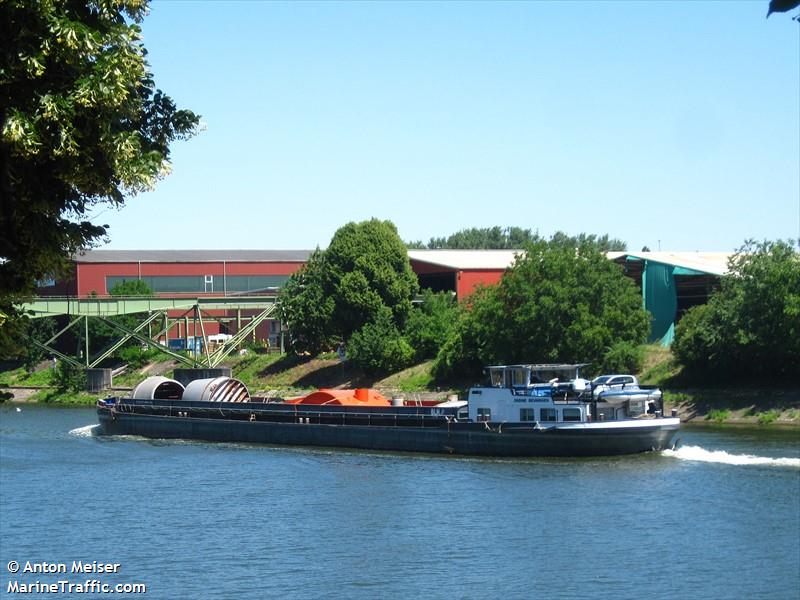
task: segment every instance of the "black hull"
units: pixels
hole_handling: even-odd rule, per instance
[[[638,453],[669,448],[679,426],[671,420],[650,419],[646,426],[622,427],[603,429],[558,429],[540,430],[495,424],[447,422],[435,427],[318,424],[312,423],[231,420],[218,418],[189,418],[118,412],[99,407],[98,416],[103,435],[134,435],[159,439],[190,439],[207,441],[252,443],[278,445],[335,447],[371,450],[454,454],[458,455],[514,457],[561,456],[606,456]]]

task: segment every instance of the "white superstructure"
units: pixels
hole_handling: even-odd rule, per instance
[[[606,394],[598,396],[593,393],[591,382],[580,377],[580,369],[587,364],[523,364],[487,367],[489,385],[471,388],[469,394],[469,419],[474,422],[514,423],[529,424],[535,427],[544,427],[556,424],[570,424],[615,421],[641,417],[649,412],[655,414],[659,407],[640,398],[627,396],[613,399]]]

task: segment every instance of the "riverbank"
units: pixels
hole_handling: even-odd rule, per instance
[[[300,395],[319,388],[345,388],[368,387],[378,389],[385,395],[424,400],[444,400],[453,394],[465,399],[467,389],[475,382],[465,380],[444,384],[435,382],[430,373],[431,361],[424,362],[385,377],[369,377],[349,363],[342,363],[334,353],[311,358],[286,355],[263,355],[252,353],[226,362],[234,377],[243,381],[253,395],[288,397]],[[800,428],[800,390],[784,388],[744,387],[675,387],[666,375],[662,381],[654,381],[651,374],[655,371],[667,375],[671,372],[663,366],[670,357],[667,351],[657,350],[657,359],[650,358],[642,378],[643,382],[660,386],[664,391],[665,411],[667,415],[674,408],[683,422],[690,422],[697,425],[718,425],[723,424],[761,426],[775,425]],[[17,370],[0,373],[0,393],[12,394],[8,401],[64,405],[94,405],[98,399],[112,395],[125,395],[139,382],[156,371],[169,377],[175,364],[160,362],[143,366],[115,379],[116,387],[99,394],[80,392],[60,392],[48,384],[48,373],[44,369],[29,375]]]
[[[739,426],[763,426],[800,427],[800,392],[785,390],[771,390],[766,394],[774,394],[774,400],[769,401],[769,409],[758,405],[758,401],[764,397],[764,392],[748,397],[739,391],[731,392],[728,398],[724,390],[713,390],[712,394],[707,391],[689,393],[665,391],[665,411],[667,415],[674,407],[682,422],[702,426],[734,425]],[[0,388],[0,395],[11,394],[5,401],[17,404],[32,403],[59,406],[93,406],[99,399],[114,395],[127,395],[132,388],[117,388],[97,394],[58,391],[54,388],[28,387]],[[419,390],[405,393],[407,397],[423,400],[445,400],[449,395],[458,394],[462,399],[465,395],[454,390]],[[288,390],[270,389],[269,394],[275,396],[289,396],[297,394],[299,390],[293,388]],[[397,388],[376,387],[385,395],[395,395],[399,393]],[[714,403],[709,403],[708,398],[714,398]],[[742,401],[748,405],[741,406]]]
[[[665,404],[668,409],[676,408],[682,421],[697,424],[718,425],[722,424],[741,425],[783,425],[800,427],[800,390],[779,388],[741,389],[710,388],[705,389],[665,390]]]

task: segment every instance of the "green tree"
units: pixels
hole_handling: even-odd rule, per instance
[[[486,364],[544,362],[590,362],[590,371],[604,370],[607,363],[617,365],[624,354],[623,343],[638,344],[644,341],[649,325],[648,315],[641,307],[641,297],[634,283],[624,276],[620,267],[607,259],[593,240],[585,240],[576,249],[572,239],[554,238],[549,241],[537,241],[528,245],[524,256],[520,256],[495,287],[483,289],[464,303],[453,335],[440,351],[435,368],[438,375],[477,374]]]
[[[770,0],[768,8],[767,19],[772,13],[779,12],[788,12],[800,6],[800,0]],[[792,19],[800,21],[800,15],[795,15]]]
[[[25,337],[19,337],[18,342],[18,346],[22,351],[21,357],[24,368],[31,373],[40,362],[49,358],[49,355],[41,348],[25,339],[26,338],[33,338],[40,342],[44,342],[51,338],[56,332],[55,320],[51,318],[44,318],[30,319],[26,318],[20,322],[25,325]],[[22,344],[19,342],[25,340]]]
[[[448,292],[435,293],[425,288],[422,292],[422,302],[411,311],[405,327],[404,336],[414,349],[416,360],[435,358],[439,350],[451,335],[458,316],[458,306],[452,294]]]
[[[414,350],[396,326],[388,307],[384,307],[376,316],[374,320],[366,324],[352,335],[347,345],[347,355],[350,360],[357,365],[368,375],[377,375],[397,371],[411,364],[414,357]]]
[[[74,366],[60,359],[57,363],[53,379],[56,389],[60,392],[73,392],[84,391],[86,388],[86,373],[84,370]]]
[[[451,334],[439,350],[432,371],[438,379],[468,375],[479,375],[484,366],[504,362],[496,357],[496,336],[500,334],[496,328],[502,316],[503,310],[496,287],[479,287],[464,301],[460,302],[458,316]],[[536,362],[532,356],[527,362]]]
[[[678,324],[672,350],[689,375],[700,376],[707,380],[720,380],[757,378],[795,380],[800,374],[800,253],[790,242],[782,241],[747,241],[729,261],[728,274],[721,279],[719,291],[713,294],[707,304],[691,308]]]
[[[349,223],[336,231],[327,250],[314,252],[305,266],[293,275],[284,287],[281,294],[281,317],[289,326],[292,349],[296,352],[317,353],[348,341],[352,335],[366,324],[374,322],[384,308],[389,310],[393,322],[398,329],[402,329],[412,308],[411,301],[418,289],[418,283],[410,265],[405,246],[392,222],[374,219],[357,223]]]
[[[521,249],[530,243],[544,240],[537,232],[517,227],[502,228],[497,226],[487,228],[468,228],[455,233],[447,237],[431,238],[427,245],[427,249]],[[568,244],[574,248],[590,244],[602,251],[626,251],[626,242],[614,238],[610,238],[607,234],[600,236],[582,233],[572,236],[560,231],[553,235],[552,239],[557,242]],[[408,248],[421,248],[421,242],[409,242]]]
[[[0,194],[3,198],[0,225],[0,308],[8,313],[14,295],[32,293],[37,281],[59,274],[71,254],[105,236],[108,227],[90,222],[86,213],[100,202],[120,207],[127,197],[150,188],[169,171],[169,143],[193,134],[200,118],[188,110],[179,110],[168,96],[157,90],[147,64],[139,24],[148,10],[148,0],[4,0],[0,5]]]
[[[584,247],[588,245],[593,247],[601,252],[622,251],[627,251],[627,244],[623,241],[615,238],[611,238],[608,234],[601,235],[581,233],[575,236],[571,236],[563,232],[558,231],[553,235],[552,240],[558,242],[568,245],[574,248]]]
[[[447,237],[431,238],[427,247],[431,249],[520,249],[527,243],[538,238],[538,234],[532,233],[530,229],[524,229],[517,227],[502,228],[497,226],[486,228],[470,228],[459,231]]]
[[[116,340],[120,339],[123,334],[111,326],[97,319],[89,319],[89,338],[91,346],[90,352],[94,353],[109,345]],[[133,279],[120,281],[109,292],[111,296],[119,297],[142,296],[153,296],[153,292],[144,280]],[[122,359],[124,354],[127,362],[138,362],[137,351],[141,350],[139,341],[132,339],[115,352],[115,356]],[[130,314],[111,317],[108,319],[129,329],[134,329],[142,320],[141,315]],[[81,332],[78,336],[78,348],[84,348],[84,337]]]

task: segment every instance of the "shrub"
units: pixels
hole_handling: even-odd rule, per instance
[[[644,352],[642,346],[637,344],[625,341],[621,341],[612,345],[608,350],[603,357],[602,371],[606,373],[638,373],[643,362]]]
[[[749,241],[729,261],[729,275],[722,277],[720,291],[711,296],[708,304],[692,308],[679,322],[672,348],[678,361],[685,367],[688,373],[721,380],[761,378],[795,380],[800,374],[800,254],[791,243],[782,241],[757,243]]]
[[[83,391],[86,387],[86,374],[84,370],[74,366],[63,360],[59,360],[56,366],[53,381],[58,392],[77,391]]]
[[[672,406],[684,404],[691,404],[695,402],[695,398],[690,394],[678,392],[663,391],[663,399],[665,406],[668,405]]]
[[[365,325],[350,338],[347,349],[347,357],[367,374],[372,375],[387,373],[399,370],[411,364],[415,351],[393,323],[390,311],[386,310],[380,312],[376,320]]]
[[[453,331],[458,311],[458,306],[451,293],[445,292],[435,293],[429,290],[424,290],[422,294],[423,298],[422,304],[412,309],[407,322],[404,333],[406,338],[415,351],[416,359],[420,361],[427,359],[434,358]]]
[[[767,425],[777,420],[780,415],[780,411],[774,410],[771,410],[759,413],[757,417],[759,425]]]
[[[731,411],[726,409],[716,409],[711,411],[706,415],[706,420],[712,420],[716,422],[721,423],[729,419],[731,415]]]
[[[141,345],[125,347],[116,352],[121,360],[128,364],[131,369],[140,369],[148,363],[167,356],[155,348],[148,347],[143,349]]]

